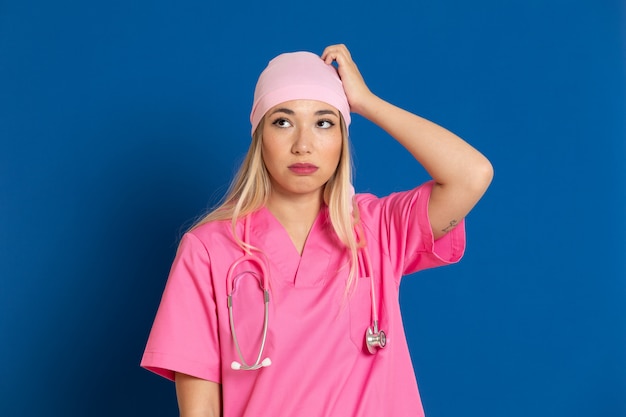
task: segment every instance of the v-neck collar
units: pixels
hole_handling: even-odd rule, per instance
[[[314,222],[308,235],[301,256],[298,252],[286,230],[271,212],[265,206],[253,214],[245,221],[250,221],[250,243],[262,251],[271,266],[272,274],[272,280],[293,285],[295,287],[309,287],[323,285],[331,275],[329,269],[341,252],[340,244],[334,234],[328,216],[328,209],[323,205]]]

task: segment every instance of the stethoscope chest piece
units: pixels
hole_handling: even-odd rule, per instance
[[[372,354],[376,353],[378,349],[384,348],[386,344],[386,335],[384,331],[378,329],[378,324],[376,320],[373,327],[368,327],[366,331],[366,335],[365,340],[368,351]]]

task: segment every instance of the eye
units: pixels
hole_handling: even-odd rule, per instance
[[[273,121],[272,124],[278,127],[283,128],[290,127],[292,126],[289,120],[281,117]]]
[[[323,119],[325,120],[320,120],[317,122],[317,126],[321,128],[326,129],[333,127],[336,124],[330,120]]]

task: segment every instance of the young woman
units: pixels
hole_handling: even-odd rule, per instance
[[[488,188],[493,175],[491,164],[483,155],[446,129],[384,101],[369,90],[345,45],[328,46],[320,57],[308,52],[285,53],[272,60],[258,79],[251,116],[253,143],[223,203],[184,235],[179,247],[142,360],[142,366],[175,381],[181,416],[393,416],[422,416],[423,412],[402,323],[398,299],[400,277],[420,270],[459,261],[465,248],[464,218]],[[384,129],[413,155],[434,179],[416,188],[381,198],[352,192],[348,130],[351,112],[357,113]]]

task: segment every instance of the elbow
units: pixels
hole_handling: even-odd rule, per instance
[[[466,188],[473,193],[481,196],[485,193],[492,181],[494,176],[494,170],[493,166],[489,160],[483,157],[482,159],[473,166],[470,174],[466,176]]]
[[[478,169],[479,173],[480,180],[486,190],[492,182],[494,175],[494,170],[493,166],[489,160],[485,158],[483,163],[482,163],[480,168]]]
[[[443,181],[438,178],[434,178],[436,184],[440,187],[458,195],[464,195],[477,201],[485,193],[492,181],[494,174],[494,169],[490,161],[480,154],[479,157],[469,161],[464,161],[464,163],[457,165],[453,175]]]

